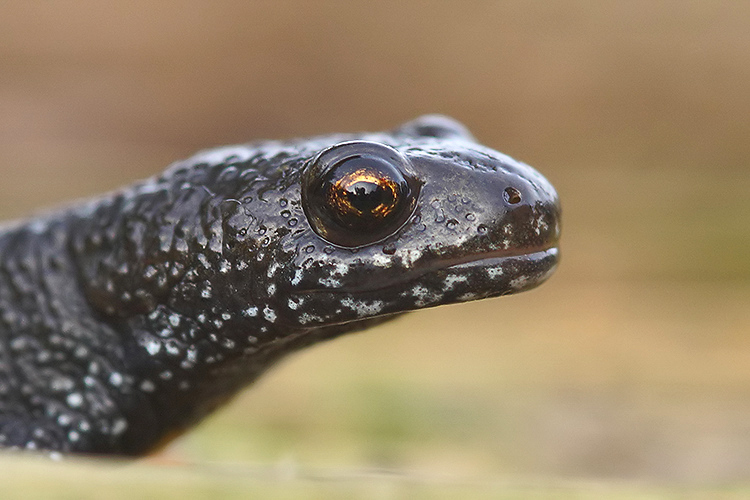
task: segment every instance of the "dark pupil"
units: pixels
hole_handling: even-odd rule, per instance
[[[367,159],[354,157],[345,160],[333,169],[328,180],[327,196],[329,205],[333,208],[338,220],[348,226],[367,226],[369,222],[373,223],[387,218],[395,212],[405,188],[402,176],[397,172],[390,172],[394,168],[389,165]]]
[[[362,213],[376,212],[378,208],[393,205],[395,201],[395,193],[382,184],[368,181],[358,181],[345,188],[347,200],[352,207]]]

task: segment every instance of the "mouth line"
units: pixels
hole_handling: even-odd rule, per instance
[[[335,294],[356,293],[374,293],[392,288],[401,284],[415,280],[430,274],[443,271],[451,272],[475,269],[498,267],[509,260],[518,259],[525,259],[530,262],[540,262],[551,256],[557,257],[558,248],[555,244],[547,247],[520,249],[514,251],[506,250],[499,250],[467,255],[462,258],[439,260],[432,266],[425,268],[403,280],[396,283],[390,283],[377,287],[351,287],[347,289],[308,289],[302,293],[331,293]]]
[[[558,254],[558,247],[555,245],[545,247],[541,247],[512,250],[498,250],[468,255],[462,258],[443,261],[433,268],[428,270],[427,272],[475,267],[493,267],[507,260],[515,258],[528,258],[531,260],[539,260],[548,256]]]

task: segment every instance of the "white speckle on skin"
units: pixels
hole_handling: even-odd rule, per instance
[[[411,267],[416,261],[422,257],[423,253],[421,250],[415,249],[408,249],[401,252],[400,253],[403,259],[403,264],[406,266]]]
[[[266,320],[270,322],[275,322],[277,317],[277,316],[276,312],[272,309],[270,307],[266,306],[263,310],[263,315]]]
[[[169,317],[169,323],[174,327],[178,327],[180,323],[180,316],[176,314],[171,314]]]
[[[529,281],[529,277],[527,276],[520,276],[510,281],[509,284],[512,288],[516,289],[521,288],[526,285]]]
[[[428,304],[428,303],[437,301],[443,296],[438,294],[431,292],[426,288],[422,286],[418,285],[411,289],[411,295],[416,299],[414,304],[421,307]]]
[[[149,354],[153,356],[157,354],[158,354],[161,349],[161,343],[153,339],[151,339],[146,342],[144,346]]]
[[[185,240],[181,239],[177,239],[174,244],[174,249],[178,252],[182,254],[185,254],[189,249],[188,243]],[[177,274],[174,270],[171,272],[174,277]]]
[[[368,302],[366,301],[355,300],[349,297],[341,300],[341,304],[356,313],[358,317],[373,316],[381,312],[384,306],[384,302],[377,300]]]
[[[74,388],[74,384],[72,380],[68,378],[64,377],[57,377],[51,381],[50,386],[52,390],[57,392],[62,391],[69,391]]]
[[[271,284],[267,287],[267,291],[269,295],[270,296],[271,296],[275,295],[276,291],[276,286],[275,284]]]
[[[266,274],[268,278],[271,278],[281,266],[278,262],[273,262],[269,267]]]
[[[343,276],[347,274],[348,273],[350,268],[349,264],[343,263],[335,263],[334,266],[333,273]]]
[[[124,379],[122,375],[118,372],[112,372],[110,375],[109,379],[109,383],[114,386],[117,387],[121,385],[123,383]]]
[[[247,268],[248,266],[248,264],[244,261],[239,261],[236,265],[237,270],[239,270],[241,271]]]
[[[226,321],[231,319],[232,315],[229,313],[227,312],[225,312],[221,314],[222,319]]]
[[[77,408],[81,406],[83,403],[83,396],[79,393],[72,393],[67,396],[66,401],[68,405],[69,406],[73,408]]]
[[[460,283],[468,281],[467,276],[461,275],[448,275],[444,280],[444,286],[445,290],[449,290],[453,288],[457,284],[455,283]]]
[[[141,384],[141,390],[144,392],[153,392],[156,390],[156,386],[152,381],[148,380],[144,380]]]
[[[297,268],[299,269],[296,269],[293,277],[291,281],[291,284],[296,286],[300,283],[302,279],[303,273],[302,269]]]
[[[116,436],[122,434],[127,429],[128,425],[126,420],[122,419],[118,419],[113,423],[112,430],[112,434]]]
[[[207,287],[201,290],[201,297],[208,299],[209,298],[212,296],[212,293],[209,285]]]
[[[23,337],[18,337],[12,340],[11,339],[10,345],[11,349],[18,351],[23,349],[26,345],[26,339]]]
[[[210,264],[207,259],[205,255],[203,253],[199,253],[197,256],[198,259],[201,264],[206,268],[210,268]]]
[[[328,278],[319,278],[318,283],[326,287],[331,288],[341,287],[342,284],[341,281],[335,279],[331,277],[326,277]]]
[[[306,324],[315,321],[319,321],[317,322],[323,321],[321,317],[316,315],[312,315],[308,313],[302,313],[299,317],[298,321],[302,324]]]
[[[256,317],[258,314],[258,307],[254,306],[253,306],[246,308],[243,312],[244,315],[248,317]]]
[[[379,267],[389,267],[392,263],[392,259],[390,256],[380,253],[379,253],[372,256],[371,261],[372,264]]]
[[[501,277],[504,273],[502,267],[490,267],[485,270],[487,275],[490,279],[494,279],[498,277]]]
[[[227,274],[231,269],[231,265],[227,260],[223,260],[220,262],[219,271],[223,274]]]

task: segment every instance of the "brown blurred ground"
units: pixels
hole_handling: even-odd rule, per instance
[[[192,461],[223,460],[269,463],[285,458],[304,465],[381,466],[469,476],[537,475],[637,479],[691,484],[750,480],[750,115],[750,3],[672,0],[659,2],[287,2],[1,2],[0,15],[0,215],[13,217],[153,174],[174,160],[211,145],[337,131],[388,128],[424,112],[441,112],[462,120],[483,142],[538,167],[558,188],[564,205],[563,261],[558,275],[538,291],[516,297],[421,312],[367,334],[344,339],[295,357],[205,426],[176,444],[171,453]]]

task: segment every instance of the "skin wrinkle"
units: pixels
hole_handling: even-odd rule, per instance
[[[476,143],[463,126],[443,116],[425,116],[389,132],[336,135],[217,148],[173,164],[161,175],[98,198],[32,220],[4,226],[0,232],[0,446],[68,453],[145,454],[187,429],[252,382],[281,357],[311,344],[372,326],[414,309],[508,294],[532,288],[547,279],[556,266],[561,213],[554,189],[541,175],[526,165]],[[318,156],[341,147],[350,152],[364,151],[410,178],[413,188],[399,193],[403,210],[382,216],[377,231],[349,216],[346,227],[335,227],[335,204],[314,207],[321,216],[311,223],[308,191],[318,185]],[[522,201],[508,204],[502,195],[508,186],[517,190]],[[329,232],[341,239],[327,241]]]

